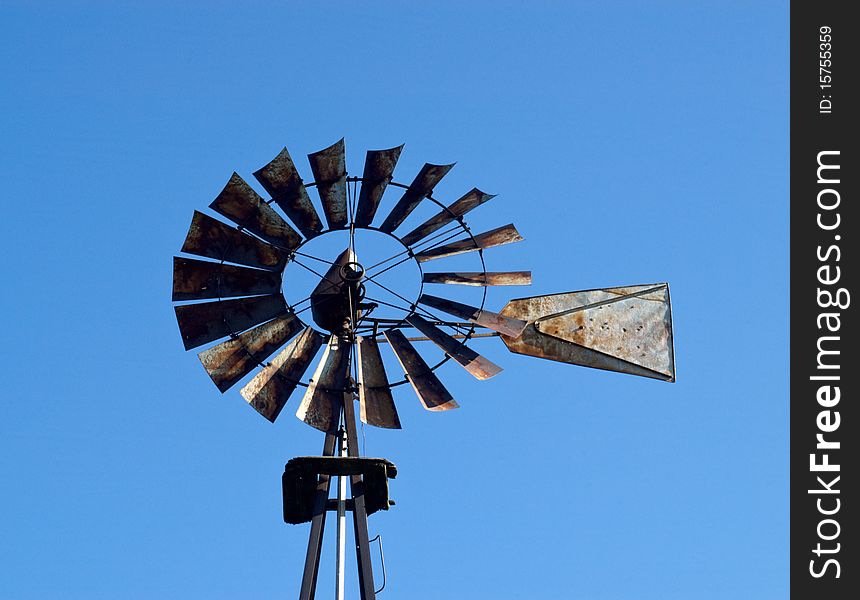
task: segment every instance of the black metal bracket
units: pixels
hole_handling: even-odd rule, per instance
[[[368,516],[380,510],[388,510],[394,503],[389,497],[388,480],[396,477],[397,472],[396,465],[382,458],[318,456],[296,457],[287,463],[282,479],[284,522],[291,524],[298,524],[312,521],[314,514],[315,494],[322,476],[329,478],[333,476],[358,476],[363,479],[366,510]],[[336,507],[336,502],[329,499],[325,509],[332,510],[331,506]],[[353,502],[349,499],[347,510],[353,510]]]

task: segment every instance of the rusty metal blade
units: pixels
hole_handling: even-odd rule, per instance
[[[296,413],[297,417],[312,426],[323,431],[331,432],[336,431],[338,424],[347,381],[349,362],[350,345],[332,335]]]
[[[479,380],[485,380],[499,373],[502,369],[467,346],[464,341],[457,340],[418,315],[411,315],[405,319],[411,325],[417,329],[446,353],[450,356],[467,371]]]
[[[359,383],[360,417],[362,422],[379,427],[395,429],[400,429],[401,425],[391,392],[379,349],[377,341],[372,338],[358,336],[357,341],[357,351]]]
[[[399,328],[385,331],[384,335],[395,354],[409,381],[425,409],[432,411],[441,411],[458,408],[458,405],[451,395],[443,385]]]
[[[455,272],[423,273],[423,283],[446,284],[454,284],[472,286],[499,286],[532,285],[532,271],[515,271],[513,272]]]
[[[495,195],[486,194],[477,188],[473,189],[433,217],[429,219],[402,238],[401,242],[407,246],[411,246],[441,228],[495,197]]]
[[[433,189],[444,176],[450,171],[454,164],[444,165],[437,165],[426,163],[421,169],[418,174],[380,227],[382,231],[390,233],[397,229],[422,200],[432,193]]]
[[[231,387],[292,338],[301,328],[301,322],[292,313],[274,319],[247,331],[234,338],[212,347],[198,354],[202,364],[218,388],[222,393]]]
[[[346,201],[346,173],[344,140],[343,138],[330,147],[309,155],[308,158],[314,175],[316,186],[320,196],[326,220],[330,228],[342,228],[346,226],[348,219]]]
[[[288,257],[279,249],[227,225],[196,210],[186,238],[181,250],[183,252],[269,270],[282,270]]]
[[[512,337],[518,337],[526,327],[526,321],[503,316],[497,313],[488,310],[484,310],[468,305],[423,293],[418,299],[419,303],[436,308],[450,314],[469,321],[473,323]]]
[[[364,227],[369,226],[373,220],[384,192],[392,178],[393,172],[404,145],[385,150],[368,151],[364,168],[358,203],[355,216],[355,222],[357,226]]]
[[[259,413],[270,421],[274,422],[307,370],[325,338],[310,327],[308,327],[300,334],[247,384],[240,392],[247,402]]]
[[[667,283],[580,291],[512,300],[502,309],[502,314],[528,320],[529,324],[521,338],[515,339],[501,336],[510,351],[542,358],[669,381],[675,381],[674,355],[670,297]]]
[[[268,242],[289,250],[296,248],[302,241],[301,236],[268,205],[239,175],[234,172],[231,178],[222,191],[210,205],[212,209]]]
[[[417,254],[416,259],[422,263],[431,260],[498,246],[521,241],[524,239],[517,231],[512,223],[502,227],[474,236],[474,240],[471,238],[454,242],[426,250]]]
[[[255,177],[272,197],[278,205],[306,237],[310,238],[322,231],[322,224],[316,211],[308,195],[305,187],[286,148],[284,148],[273,160],[261,169],[254,173]]]
[[[232,334],[238,334],[249,328],[287,312],[286,302],[281,294],[231,300],[224,300],[180,306],[175,306],[175,312],[186,351],[188,350]]]
[[[181,257],[174,257],[173,284],[173,301],[177,301],[271,294],[278,293],[281,283],[281,274],[277,272],[248,268]]]

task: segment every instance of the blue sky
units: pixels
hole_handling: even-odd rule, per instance
[[[235,389],[220,396],[192,352],[184,353],[170,303],[171,257],[180,249],[193,209],[204,209],[235,170],[247,178],[286,144],[307,180],[312,178],[304,156],[345,136],[350,174],[360,174],[365,150],[406,144],[395,178],[408,183],[423,162],[458,162],[436,192],[450,202],[474,185],[499,196],[468,219],[483,230],[513,221],[527,241],[486,253],[489,269],[534,271],[532,288],[491,289],[487,306],[498,309],[511,297],[659,281],[671,283],[679,382],[673,385],[512,355],[496,340],[482,340],[475,348],[506,369],[488,382],[476,382],[450,364],[440,372],[463,408],[445,414],[425,413],[407,388],[397,393],[403,431],[364,430],[365,451],[398,463],[394,510],[370,517],[371,535],[383,535],[389,584],[381,598],[783,598],[788,596],[788,8],[783,2],[423,3],[39,3],[5,2],[0,10],[0,171],[4,180],[2,248],[4,336],[0,431],[0,598],[295,598],[308,530],[280,522],[280,472],[291,456],[319,453],[322,435],[293,418],[295,397],[274,426],[249,409]],[[329,597],[333,587],[329,545],[318,597]]]

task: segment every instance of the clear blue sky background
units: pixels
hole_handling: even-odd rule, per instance
[[[370,519],[371,533],[383,533],[389,580],[383,598],[587,598],[592,599],[785,598],[788,594],[788,2],[348,3],[65,3],[5,1],[0,9],[0,171],[4,183],[2,252],[3,380],[0,406],[0,598],[295,598],[308,526],[287,527],[280,520],[280,472],[289,457],[320,452],[321,434],[294,419],[295,398],[274,427],[248,408],[236,390],[219,395],[192,353],[183,351],[170,302],[171,257],[180,247],[193,210],[206,207],[234,169],[247,177],[287,144],[306,178],[312,178],[304,156],[346,136],[350,172],[359,175],[365,150],[407,143],[396,178],[409,181],[423,162],[459,162],[437,191],[449,201],[474,185],[500,196],[469,219],[476,228],[515,222],[528,241],[487,253],[490,269],[533,269],[533,288],[492,289],[488,306],[499,308],[509,297],[669,280],[674,304],[678,382],[673,385],[511,355],[494,339],[478,348],[506,370],[493,380],[477,383],[449,364],[441,372],[463,407],[448,414],[425,413],[407,388],[398,395],[404,431],[365,430],[366,451],[395,460],[402,474],[391,484],[397,507]],[[319,585],[321,599],[333,591],[330,545]]]

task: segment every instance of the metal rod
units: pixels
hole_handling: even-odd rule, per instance
[[[468,336],[469,339],[493,337],[497,337],[501,335],[496,332],[492,332],[488,333],[476,333]],[[411,342],[431,341],[429,337],[419,336],[417,337],[407,337],[406,339]],[[462,334],[448,334],[455,339],[466,339],[468,335]],[[384,336],[377,339],[377,343],[388,343],[387,339]]]
[[[375,600],[376,596],[373,579],[364,491],[364,482],[361,475],[350,476],[350,487],[353,500],[353,518],[356,554],[358,567],[358,575],[361,600]],[[348,456],[359,456],[355,416],[353,391],[344,394],[343,406],[347,440]]]
[[[331,261],[325,260],[309,254],[303,253],[295,250],[292,252],[296,255],[320,262],[330,265],[335,264]]]
[[[345,596],[345,563],[346,541],[346,491],[347,477],[343,476],[337,476],[337,547],[336,570],[336,585],[335,596],[336,600],[344,600]],[[346,456],[346,440],[345,431],[342,427],[338,434],[338,456],[342,457]]]
[[[427,248],[422,249],[421,251],[440,245],[449,240],[452,239],[461,233],[461,231],[454,231],[460,228],[458,224],[425,240],[420,241],[412,247],[408,247],[404,250],[381,261],[367,268],[368,272],[375,268],[394,260],[401,256],[408,255],[406,258],[399,261],[395,264],[390,266],[383,270],[372,275],[372,277],[376,277],[402,263],[413,258],[411,253],[418,249],[418,247],[427,244],[435,239],[443,236],[448,235],[444,240],[439,241]]]
[[[367,279],[369,281],[402,300],[408,303],[410,301],[403,296],[384,285],[378,282]],[[428,310],[417,304],[413,304],[416,310],[422,312],[429,317],[438,321],[442,320],[436,315],[432,313]],[[461,328],[455,325],[449,326],[456,331],[461,331]]]
[[[387,581],[387,577],[386,572],[384,555],[381,535],[378,535],[370,541],[371,543],[374,541],[378,541],[380,556],[382,575],[383,580],[382,585],[379,589],[375,590],[375,593],[378,594],[383,591],[386,585]]]

